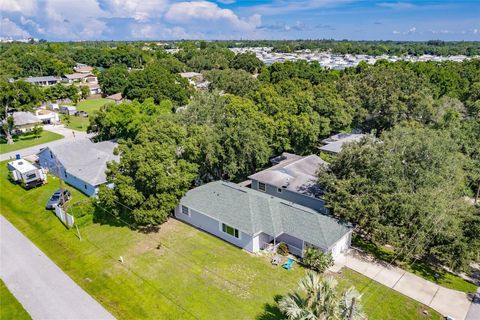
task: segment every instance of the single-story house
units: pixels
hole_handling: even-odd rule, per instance
[[[90,94],[92,95],[99,94],[101,93],[101,89],[99,84],[97,83],[87,83],[88,88],[89,86]]]
[[[42,122],[39,118],[32,113],[30,112],[26,112],[21,111],[17,112],[13,112],[12,117],[13,117],[14,125],[14,132],[17,133],[23,133],[31,131],[34,127],[41,124]]]
[[[123,100],[122,93],[117,93],[106,97],[106,99],[112,100],[112,101],[116,103],[114,104],[118,104],[122,103]]]
[[[272,159],[271,162],[273,166],[248,177],[251,181],[251,188],[294,203],[319,211],[324,212],[324,200],[322,199],[323,193],[317,182],[317,172],[320,166],[326,166],[329,164],[315,155],[301,156],[285,152],[279,156]]]
[[[117,143],[113,141],[107,141],[94,143],[89,140],[80,140],[72,142],[67,142],[57,145],[52,145],[41,150],[38,155],[40,165],[56,176],[60,175],[65,182],[90,196],[96,195],[99,186],[107,182],[105,172],[107,168],[107,162],[114,161],[119,161],[119,156],[114,154]]]
[[[63,81],[62,80],[60,77],[52,76],[42,76],[40,77],[29,77],[25,79],[24,80],[29,83],[41,86],[49,86],[54,85]]]
[[[342,148],[345,143],[358,142],[366,135],[362,134],[344,133],[340,133],[330,137],[326,139],[322,140],[323,146],[319,148],[322,151],[333,155],[337,154],[341,152]]]
[[[93,71],[93,67],[86,65],[87,64],[76,63],[76,67],[75,65],[74,70],[77,73],[91,73]]]
[[[44,109],[39,109],[35,111],[35,115],[45,124],[53,124],[58,123],[60,119],[58,113],[54,112],[50,110]]]
[[[288,245],[290,253],[301,256],[306,246],[313,246],[325,252],[330,252],[334,258],[350,246],[352,229],[333,218],[306,207],[298,205],[250,188],[242,187],[230,182],[217,181],[208,183],[188,191],[176,208],[174,213],[176,218],[214,235],[239,247],[253,253],[263,249],[276,248],[281,241]]]
[[[77,111],[76,107],[74,106],[63,105],[61,106],[60,107],[60,113],[65,114],[71,115],[75,115]]]
[[[65,77],[65,82],[70,83],[78,82],[83,83],[98,83],[97,77],[94,75],[90,73],[74,73],[72,74],[66,74]]]

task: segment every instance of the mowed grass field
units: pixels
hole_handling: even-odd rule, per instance
[[[75,281],[119,319],[254,319],[265,320],[282,318],[277,309],[274,298],[296,289],[298,281],[304,274],[304,269],[296,264],[291,272],[271,265],[268,258],[249,254],[219,239],[178,221],[171,219],[157,230],[146,232],[133,231],[120,221],[103,217],[112,217],[106,213],[94,217],[89,211],[93,210],[93,206],[87,204],[80,207],[73,206],[70,211],[76,215],[82,240],[78,239],[74,229],[67,230],[51,212],[43,209],[48,198],[58,187],[58,179],[50,178],[49,183],[39,188],[27,191],[7,180],[6,162],[0,164],[0,180],[2,191],[0,195],[0,212],[29,238]],[[423,315],[424,306],[377,283],[372,283],[365,292],[365,309],[371,319],[440,319],[439,315],[430,309],[428,315]],[[359,289],[371,280],[347,269],[337,276],[343,288],[354,284]],[[73,195],[70,205],[78,201],[85,201],[86,197],[70,187]],[[120,255],[125,259],[123,263],[119,262]],[[382,305],[377,303],[383,299]]]
[[[108,103],[112,103],[112,101],[108,99],[102,98],[96,98],[92,99],[82,100],[76,104],[77,111],[86,111],[89,115],[94,112],[99,110],[103,106]],[[89,125],[89,117],[84,117],[70,116],[70,124],[66,125],[66,127],[75,130],[82,131],[86,131]],[[66,124],[64,114],[61,117],[63,123]]]
[[[9,145],[4,137],[0,137],[0,154],[6,153],[22,149],[49,142],[63,138],[63,136],[59,134],[47,131],[44,130],[41,134],[37,139],[33,134],[26,134],[18,136],[14,136],[14,144]]]
[[[0,278],[0,320],[22,320],[31,319],[30,315],[27,313],[23,307],[11,293],[5,285],[3,281]]]

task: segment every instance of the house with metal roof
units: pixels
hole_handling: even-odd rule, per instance
[[[52,145],[41,150],[38,155],[40,165],[56,176],[60,176],[65,182],[90,196],[94,196],[98,191],[98,187],[103,184],[107,183],[106,175],[107,163],[111,161],[119,161],[119,156],[114,154],[117,143],[113,141],[107,141],[95,143],[87,139],[72,142],[67,142],[60,144]]]
[[[364,134],[343,133],[339,133],[321,141],[324,145],[319,148],[322,151],[331,154],[337,154],[341,151],[344,144],[354,142],[358,142],[366,135]]]
[[[271,162],[273,166],[248,177],[251,181],[251,188],[283,199],[321,212],[325,212],[323,196],[323,191],[319,186],[317,182],[317,172],[321,166],[326,166],[329,164],[315,155],[301,156],[285,152],[279,156],[272,159]]]
[[[263,249],[274,248],[281,242],[287,243],[290,253],[301,256],[306,246],[313,246],[325,252],[331,252],[334,258],[350,246],[352,229],[336,219],[313,210],[250,188],[240,186],[231,182],[217,181],[202,185],[189,191],[181,200],[175,211],[176,218],[214,235],[252,253],[257,252]]]
[[[42,76],[40,77],[30,77],[23,79],[27,82],[40,86],[49,86],[54,85],[58,83],[62,82],[62,78],[54,76]]]

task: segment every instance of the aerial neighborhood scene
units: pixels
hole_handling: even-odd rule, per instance
[[[480,320],[480,1],[378,0],[201,0],[0,0],[0,320],[194,319],[311,320]]]

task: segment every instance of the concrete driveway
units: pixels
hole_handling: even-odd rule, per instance
[[[116,319],[71,279],[41,251],[12,225],[9,221],[0,214],[0,276],[10,291],[23,306],[33,319],[62,320]]]
[[[465,320],[471,304],[466,293],[461,292],[445,288],[424,279],[397,267],[388,266],[386,263],[377,261],[370,257],[353,249],[337,259],[335,265],[331,270],[338,271],[341,267],[345,266],[366,276],[386,286],[428,306],[445,316],[450,316],[458,320]]]
[[[56,133],[64,136],[64,138],[62,139],[49,142],[31,147],[18,150],[6,153],[0,155],[0,161],[6,161],[4,160],[14,159],[16,154],[19,154],[23,157],[35,154],[39,152],[43,148],[49,146],[61,144],[67,141],[73,141],[81,139],[87,139],[93,136],[90,134],[85,133],[87,132],[82,132],[65,128],[63,125],[43,125],[44,130]]]

